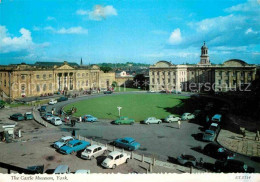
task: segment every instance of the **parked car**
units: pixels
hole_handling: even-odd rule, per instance
[[[70,141],[65,145],[61,147],[59,151],[64,154],[69,154],[77,152],[83,150],[88,146],[90,146],[90,143],[82,140],[72,140]]]
[[[52,117],[56,117],[50,113],[47,113],[43,115],[43,119],[48,120],[46,121],[50,121],[54,118]]]
[[[184,113],[181,118],[181,120],[188,120],[196,118],[195,117],[193,114],[189,113]]]
[[[39,110],[41,112],[46,112],[46,108],[48,108],[44,105],[45,106],[41,106]]]
[[[71,136],[66,136],[61,138],[53,144],[53,147],[57,149],[59,149],[63,146],[67,144],[69,141],[73,140],[75,139]]]
[[[27,120],[31,120],[34,119],[32,112],[27,112],[24,114],[24,118]]]
[[[105,94],[112,94],[113,92],[109,90],[102,92]]]
[[[69,99],[66,97],[61,97],[56,101],[58,102],[67,101]]]
[[[86,115],[82,116],[82,121],[85,122],[93,122],[97,121],[97,118],[91,115]]]
[[[160,93],[166,93],[166,90],[162,90],[160,91],[158,92]]]
[[[174,90],[172,91],[171,92],[171,93],[176,94],[181,94],[181,91],[178,91]]]
[[[190,167],[191,166],[195,167],[200,168],[203,166],[203,161],[201,157],[199,162],[198,160],[197,162],[197,160],[194,156],[190,155],[187,155],[183,154],[177,158],[178,163],[182,164],[182,165]]]
[[[209,130],[217,132],[216,133],[217,135],[220,130],[220,127],[218,123],[211,123],[210,128],[209,126]]]
[[[54,117],[49,121],[56,126],[58,125],[62,125],[62,121],[61,118],[57,117]]]
[[[159,124],[163,122],[161,121],[163,120],[157,119],[154,117],[150,117],[146,119],[145,119],[143,123],[145,124],[149,124],[147,125],[152,124]]]
[[[59,167],[58,165],[54,171],[54,174],[69,174],[70,172],[69,166],[67,165],[59,165]]]
[[[229,151],[221,146],[217,144],[211,143],[210,143],[206,145],[203,150],[204,153],[214,158],[222,160],[233,159],[234,159],[235,155],[235,154]]]
[[[128,137],[124,137],[126,138],[120,138],[114,141],[113,143],[116,147],[120,147],[130,150],[128,151],[137,150],[140,146],[140,144],[133,139],[134,138]]]
[[[53,105],[57,103],[57,100],[53,99],[52,98],[49,102],[49,105]]]
[[[107,147],[103,146],[96,145],[92,145],[88,147],[81,153],[81,158],[86,159],[92,159],[96,157],[105,153],[106,153],[107,149]]]
[[[180,120],[181,120],[181,118],[175,115],[169,115],[163,120],[166,122],[173,123],[171,122],[176,122]]]
[[[119,165],[124,163],[128,163],[128,161],[130,158],[130,156],[125,153],[117,152],[119,151],[114,151],[110,153],[109,153],[105,160],[101,163],[102,166],[106,168],[110,168],[114,169]]]
[[[135,123],[135,120],[134,119],[130,119],[127,117],[123,116],[121,117],[113,122],[115,123],[113,124],[119,124],[117,125],[124,124],[131,124],[131,125]]]
[[[12,115],[11,114],[10,119],[18,121],[21,121],[25,119],[24,117],[21,113],[17,113]]]
[[[230,173],[234,172],[239,173],[251,173],[255,172],[255,169],[253,167],[249,167],[248,165],[241,161],[235,160],[228,160],[224,161],[216,161],[214,167],[215,171],[218,172]]]
[[[215,131],[210,130],[206,130],[203,135],[202,139],[205,141],[214,141],[216,137],[216,135],[217,135]]]
[[[216,123],[220,123],[222,118],[222,115],[220,114],[216,114],[212,117],[211,121]]]

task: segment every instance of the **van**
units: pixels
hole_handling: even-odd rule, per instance
[[[59,165],[59,167],[58,165],[54,171],[54,174],[69,174],[70,172],[69,166],[67,165]]]

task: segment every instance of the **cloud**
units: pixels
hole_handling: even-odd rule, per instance
[[[178,44],[182,42],[182,38],[180,29],[178,28],[174,30],[171,34],[169,38],[169,43],[174,45]]]
[[[116,16],[118,15],[116,10],[113,6],[109,5],[107,6],[95,5],[92,11],[84,10],[81,9],[76,11],[76,14],[83,16],[87,15],[90,20],[100,21],[107,18],[109,16]]]
[[[48,16],[46,20],[49,21],[56,20],[56,18],[54,17]]]
[[[50,45],[48,42],[45,42],[40,44],[34,43],[30,31],[24,28],[21,28],[19,31],[21,35],[19,36],[12,36],[8,33],[8,29],[4,26],[0,26],[0,54],[8,55],[21,54],[25,55],[30,52],[33,52],[35,49],[42,48],[46,47]]]
[[[88,34],[88,29],[83,28],[80,26],[76,27],[64,28],[65,27],[58,29],[56,29],[50,26],[45,27],[43,29],[47,31],[50,31],[57,34]]]

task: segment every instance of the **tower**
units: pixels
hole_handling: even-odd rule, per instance
[[[81,66],[83,66],[83,62],[81,57],[80,67]]]
[[[199,64],[208,65],[210,65],[211,64],[209,58],[208,52],[208,48],[205,43],[205,42],[204,40],[204,44],[201,48],[201,53],[200,60]]]

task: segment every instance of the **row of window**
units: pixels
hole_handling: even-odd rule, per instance
[[[152,72],[152,75],[159,75],[161,73],[164,75],[170,75],[171,72],[169,71],[170,72],[163,71],[165,72]],[[173,72],[173,75],[176,75],[176,72]]]
[[[153,77],[152,81],[152,84],[155,84],[155,79]],[[160,84],[160,79],[157,79],[157,83]],[[176,80],[174,79],[173,78],[172,83],[175,83]],[[162,79],[162,81],[165,85],[165,79]],[[168,79],[168,83],[172,82],[171,81],[171,79]]]
[[[234,76],[238,75],[238,71],[236,71],[232,72],[228,71],[223,73],[227,74],[226,75],[226,76],[230,76],[229,75],[231,72],[233,77]],[[243,77],[245,74],[245,72],[240,72],[240,76]],[[248,72],[248,76],[252,76],[253,74],[253,72]],[[222,76],[223,72],[222,71],[219,71],[219,76]]]
[[[218,84],[221,85],[222,83],[226,83],[224,84],[229,85],[229,80],[224,80],[226,81],[220,80],[218,80]],[[233,80],[232,83],[233,85],[237,85],[237,81],[235,80]],[[243,84],[244,84],[244,82],[242,79],[240,83]]]
[[[81,77],[87,76],[88,78],[88,73],[84,74],[86,73],[79,74],[81,73],[77,73],[77,77],[83,76]],[[95,74],[94,73],[94,75],[95,75]]]

